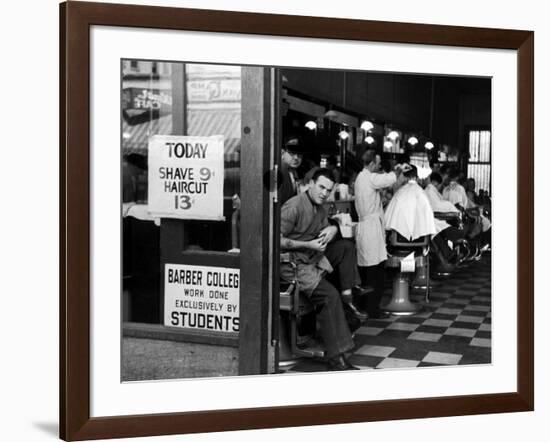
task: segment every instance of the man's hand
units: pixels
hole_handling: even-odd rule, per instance
[[[321,230],[318,236],[318,238],[323,240],[325,244],[325,245],[332,241],[338,232],[338,227],[333,225],[330,225]]]
[[[412,168],[410,164],[406,163],[399,163],[394,166],[394,172],[396,172],[398,174],[412,170]]]
[[[291,239],[281,236],[281,250],[293,250],[308,249],[320,252],[324,252],[328,243],[333,240],[336,235],[338,231],[338,227],[332,225],[327,227],[320,231],[319,235],[315,239],[308,241],[291,240]]]
[[[319,237],[314,239],[307,242],[308,248],[315,251],[320,252],[324,252],[326,248],[327,243],[326,242],[325,243],[324,238]]]

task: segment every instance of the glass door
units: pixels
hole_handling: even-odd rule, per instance
[[[164,331],[177,335],[177,340],[238,348],[238,375],[274,372],[276,345],[272,318],[275,263],[273,257],[279,244],[274,244],[276,192],[272,178],[276,157],[274,151],[278,128],[275,104],[278,100],[277,71],[269,68],[228,65],[132,60],[122,60],[122,122],[124,269],[123,284],[125,293],[133,292],[123,300],[126,321],[159,324]],[[146,239],[142,226],[134,226],[136,217],[150,222]]]

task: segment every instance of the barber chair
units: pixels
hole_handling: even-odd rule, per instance
[[[282,253],[280,262],[290,264],[294,270],[296,276],[290,284],[286,282],[281,282],[280,293],[280,303],[279,352],[279,368],[283,368],[288,369],[297,364],[300,357],[317,358],[324,358],[325,352],[321,345],[316,341],[312,339],[305,345],[300,345],[299,341],[301,337],[299,323],[308,315],[314,314],[314,307],[305,296],[300,291],[297,281],[297,268],[294,262],[292,261],[289,253]]]
[[[487,227],[490,228],[490,225],[486,227],[484,221],[490,220],[490,214],[482,205],[474,208],[465,210],[465,217],[471,220],[476,225],[473,229],[476,233],[472,235],[470,242],[472,245],[472,255],[467,261],[479,261],[485,251],[490,250],[490,238],[484,245],[484,241],[488,239],[484,237],[484,233]]]
[[[456,261],[455,263],[457,267],[462,267],[464,263],[472,259],[475,254],[475,250],[466,239],[460,239],[453,243],[453,250],[456,256]],[[452,226],[464,231],[463,213],[459,212],[434,212],[435,218],[445,221]],[[436,276],[445,277],[451,274],[448,272],[437,271]]]
[[[429,234],[413,241],[408,241],[397,232],[391,229],[389,236],[389,257],[385,266],[397,269],[393,282],[393,287],[392,296],[389,302],[381,309],[390,314],[398,316],[413,315],[417,313],[422,309],[421,305],[411,302],[409,295],[410,280],[412,272],[407,271],[403,268],[402,263],[403,259],[414,252],[415,274],[415,283],[424,287],[426,302],[429,302],[429,290],[430,286],[429,275],[429,261],[428,257],[430,242]]]
[[[437,277],[437,279],[443,279],[447,278],[451,276],[456,266],[451,263],[446,263],[449,265],[443,265],[441,258],[444,254],[436,240],[432,238],[431,243],[431,251],[433,252],[431,258],[432,260],[436,261],[432,268],[433,268],[432,273],[433,276]],[[453,248],[453,252],[456,253],[454,247]]]

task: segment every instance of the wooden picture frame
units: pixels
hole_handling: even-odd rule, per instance
[[[233,12],[69,1],[60,5],[60,299],[60,438],[67,440],[111,438],[344,423],[534,410],[534,403],[534,190],[534,33],[529,31],[474,28]],[[518,202],[517,211],[517,391],[477,395],[296,406],[271,407],[131,416],[90,417],[90,119],[90,29],[92,25],[198,31],[298,37],[504,49],[517,51],[518,106],[517,161]]]

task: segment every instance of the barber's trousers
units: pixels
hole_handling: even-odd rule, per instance
[[[375,317],[379,316],[381,312],[380,305],[384,289],[385,275],[385,261],[373,266],[360,267],[361,277],[364,285],[369,285],[374,289],[373,293],[366,296],[366,302],[361,306],[367,313],[371,317]]]
[[[334,285],[325,278],[322,279],[309,298],[316,307],[320,333],[324,343],[327,357],[331,358],[352,349],[354,345],[344,312],[342,304],[340,292],[346,289],[351,289],[358,281],[358,274],[356,262],[356,254],[353,242],[345,240],[338,240],[328,244],[325,255],[335,270],[332,275],[328,275],[329,279],[334,282]],[[339,286],[340,291],[334,286]]]

